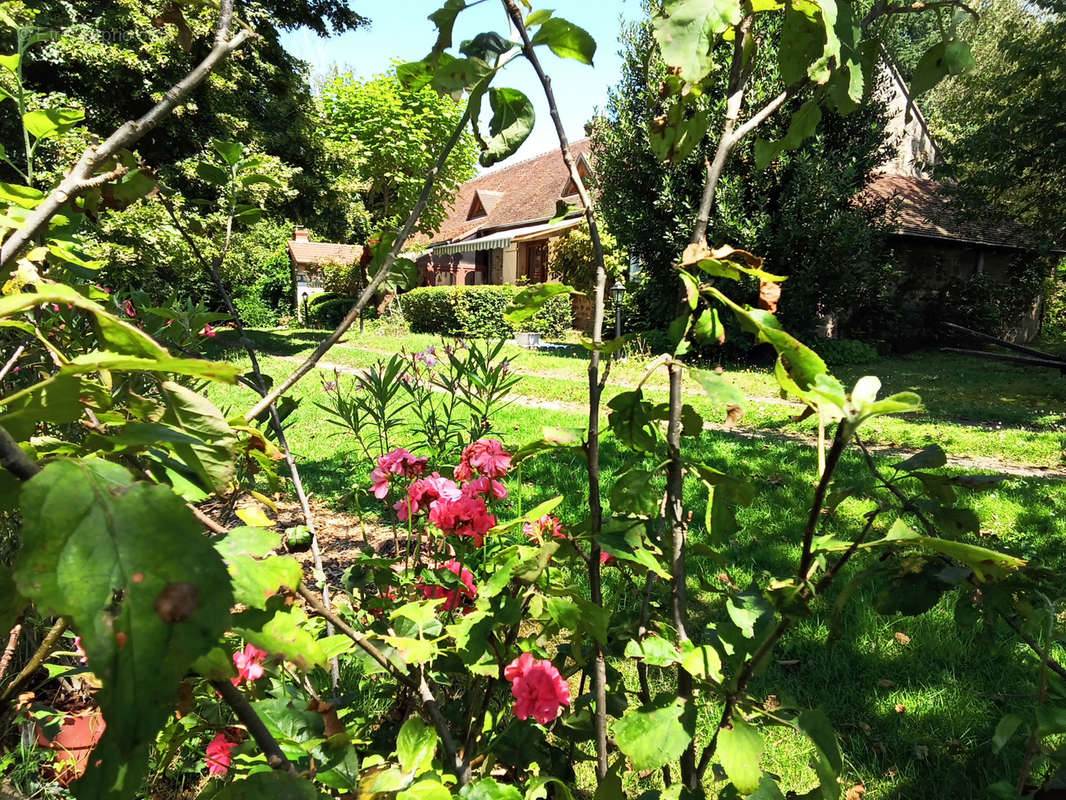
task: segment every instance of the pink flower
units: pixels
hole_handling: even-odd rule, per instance
[[[508,494],[506,487],[501,483],[486,477],[482,477],[466,483],[462,488],[462,494],[466,497],[474,497],[491,494],[498,499],[503,499],[507,498]]]
[[[429,367],[435,366],[438,362],[436,355],[436,350],[435,346],[430,346],[425,350],[415,355],[416,359],[420,360]]]
[[[232,684],[236,686],[243,681],[255,681],[264,675],[262,663],[268,655],[267,651],[260,650],[251,644],[247,644],[244,649],[233,654],[232,658],[238,671],[238,677],[231,679]]]
[[[429,519],[446,534],[472,537],[476,547],[482,547],[484,540],[484,534],[495,526],[496,520],[493,515],[489,514],[484,500],[480,498],[462,497],[456,500],[440,499],[431,506]]]
[[[80,636],[76,636],[74,640],[74,648],[79,657],[79,663],[84,664],[88,663],[87,655],[83,649]]]
[[[541,725],[547,725],[559,716],[561,707],[570,705],[571,701],[569,687],[555,666],[548,660],[536,661],[531,653],[524,653],[505,668],[505,676],[512,684],[512,693],[515,699],[514,710],[516,716],[523,721],[532,715]]]
[[[531,538],[542,541],[549,535],[560,540],[565,538],[561,528],[561,523],[559,519],[552,515],[546,515],[532,523],[528,523],[523,526],[523,533]]]
[[[510,468],[512,456],[504,451],[502,443],[494,439],[481,439],[474,442],[463,450],[460,464],[455,471],[455,478],[460,481],[470,481],[474,476],[475,472],[482,477],[495,478],[503,478]]]
[[[453,559],[443,563],[429,566],[434,570],[447,570],[459,577],[462,587],[450,590],[440,586],[421,583],[416,584],[415,588],[421,591],[427,599],[447,598],[443,606],[444,610],[451,611],[461,606],[463,602],[463,596],[473,599],[477,597],[477,590],[472,572]]]
[[[337,391],[337,387],[338,385],[336,381],[330,381],[325,383],[324,388],[326,392],[332,392]]]
[[[599,559],[601,565],[610,566],[614,564],[616,560],[615,557],[603,551],[601,551]]]
[[[231,752],[238,744],[229,740],[224,732],[219,732],[206,748],[206,764],[210,775],[224,776],[229,769],[232,759]]]
[[[407,497],[399,500],[393,507],[397,510],[400,521],[407,521],[409,514],[417,514],[423,510],[429,509],[439,499],[456,500],[463,496],[463,492],[459,488],[452,480],[442,477],[436,471],[431,476],[414,481],[408,488]]]
[[[136,312],[131,300],[127,299],[124,303],[123,307],[125,312],[128,316],[132,318],[136,317]]]
[[[214,328],[209,324],[205,324],[200,334],[202,336],[210,338],[215,338],[217,334]]]
[[[371,472],[372,488],[376,497],[381,500],[388,494],[390,477],[394,475],[411,478],[420,476],[428,463],[428,459],[415,456],[406,449],[398,448],[378,458],[378,466]]]

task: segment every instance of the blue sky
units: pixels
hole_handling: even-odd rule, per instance
[[[393,60],[411,61],[423,58],[436,40],[436,27],[426,16],[441,6],[444,0],[393,0],[389,3],[354,2],[353,7],[372,21],[369,27],[326,39],[318,38],[312,31],[300,30],[283,34],[283,43],[290,52],[309,63],[317,75],[335,65],[364,79],[386,71]],[[597,109],[605,105],[608,87],[616,82],[619,69],[618,36],[622,20],[635,20],[641,13],[639,0],[558,0],[554,3],[555,13],[588,30],[598,45],[593,67],[556,57],[545,48],[538,49],[551,81],[567,135],[574,140],[584,135],[583,127]],[[532,70],[523,59],[515,59],[497,79],[496,85],[518,88],[533,100],[538,120],[533,132],[512,160],[529,157],[552,149],[558,144],[543,93]],[[461,13],[452,39],[456,44],[482,31],[494,30],[508,36],[507,20],[500,3],[490,0]]]

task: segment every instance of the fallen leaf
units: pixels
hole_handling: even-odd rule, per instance
[[[868,723],[860,721],[857,725],[863,733],[867,736],[871,735],[872,731],[871,727]]]
[[[738,424],[744,415],[744,411],[739,405],[733,404],[729,404],[726,408],[726,417],[725,426],[727,429],[731,429]]]
[[[845,800],[862,800],[863,796],[866,792],[866,787],[861,781],[852,785],[847,791],[845,796]]]
[[[927,746],[919,744],[914,746],[914,750],[916,757],[923,760],[927,758],[929,754],[929,750]]]
[[[896,713],[900,714],[905,713],[906,709],[905,705],[898,703],[894,707]]]
[[[890,779],[894,779],[899,777],[899,772],[897,766],[892,766],[887,769],[885,773],[885,777]]]
[[[901,632],[895,632],[894,637],[899,644],[905,646],[909,644],[911,640],[909,636]]]
[[[796,671],[798,667],[801,662],[798,660],[778,660],[777,663],[783,668],[787,671],[792,672]]]
[[[781,707],[781,704],[777,696],[778,695],[770,694],[765,700],[763,704],[763,708],[768,711],[773,711]]]
[[[889,679],[885,678],[881,678],[876,681],[877,686],[881,688],[891,688],[895,686],[895,682]]]

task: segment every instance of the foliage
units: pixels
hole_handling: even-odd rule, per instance
[[[562,236],[551,238],[548,264],[550,273],[554,279],[585,293],[591,293],[594,286],[596,270],[594,253],[591,238],[585,226],[579,226]],[[628,259],[601,221],[599,230],[606,263],[609,283],[625,279],[628,269]]]
[[[421,191],[424,175],[463,116],[463,106],[447,96],[442,96],[428,86],[407,87],[394,72],[359,82],[351,74],[333,75],[321,88],[321,101],[326,121],[325,129],[328,137],[352,151],[357,164],[354,174],[363,186],[361,193],[375,227],[395,228],[410,213]],[[472,135],[464,132],[459,144],[452,152],[439,174],[429,203],[420,216],[418,230],[429,234],[440,228],[457,187],[474,175],[475,143]]]
[[[493,338],[513,335],[515,327],[503,318],[509,303],[520,293],[520,288],[510,285],[464,287],[422,287],[406,293],[400,299],[405,316],[413,332],[436,333],[448,336],[479,338]],[[550,337],[558,337],[572,328],[572,312],[570,296],[562,295],[553,298],[531,318],[520,325],[523,331],[538,332]]]
[[[341,296],[333,296],[312,304],[309,300],[307,306],[307,322],[310,327],[333,329],[355,304],[357,298]],[[317,295],[311,299],[315,299],[320,295]]]
[[[870,364],[878,359],[878,351],[868,343],[856,340],[843,338],[827,339],[818,340],[812,347],[829,365],[840,366]]]

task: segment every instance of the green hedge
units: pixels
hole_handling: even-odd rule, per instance
[[[356,298],[339,296],[335,295],[317,303],[311,301],[322,295],[316,295],[308,300],[307,320],[310,327],[317,328],[335,328],[356,302]]]
[[[454,286],[417,288],[400,296],[404,316],[413,332],[477,338],[511,337],[516,331],[503,320],[504,311],[512,299],[521,291],[521,287],[510,285],[488,285],[484,286]],[[571,299],[569,295],[560,295],[550,299],[534,317],[522,325],[522,330],[540,333],[548,337],[559,337],[573,327]]]

